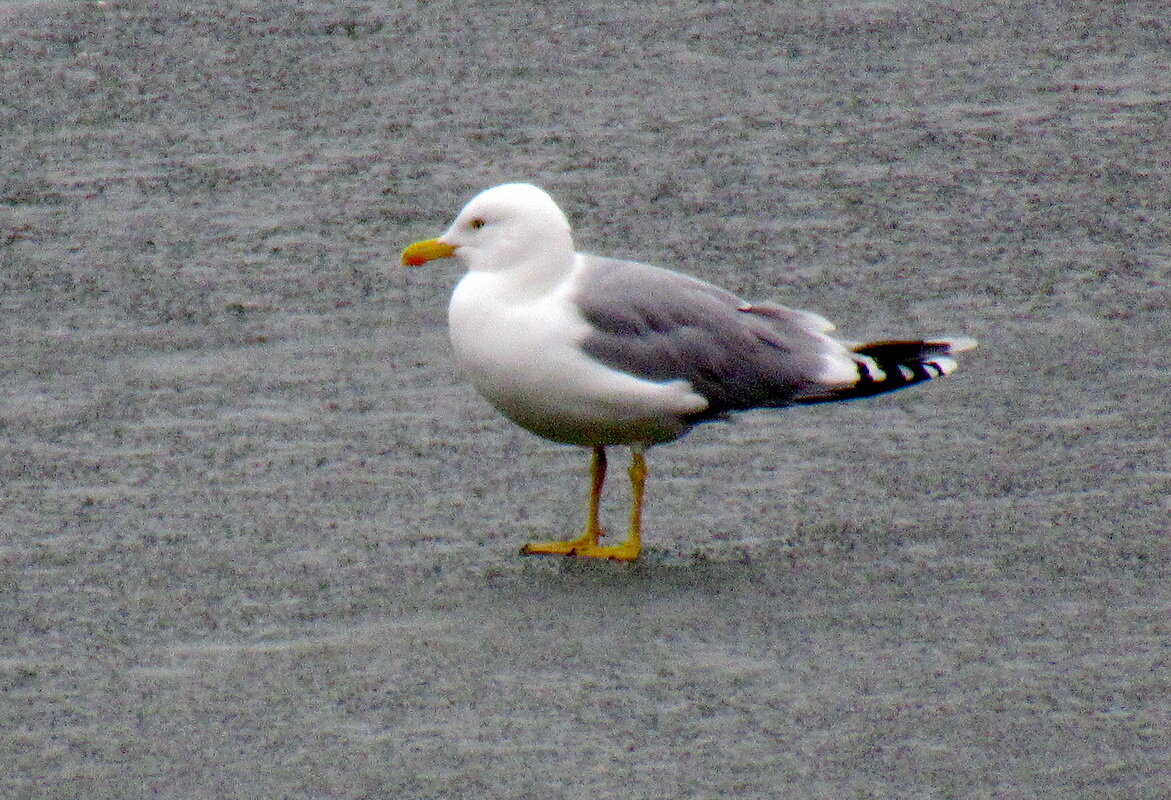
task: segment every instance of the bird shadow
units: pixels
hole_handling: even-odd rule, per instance
[[[756,551],[746,547],[722,549],[716,553],[698,550],[686,553],[665,548],[649,547],[635,563],[555,556],[526,557],[510,568],[494,568],[488,572],[489,582],[502,589],[510,587],[526,594],[580,596],[584,591],[596,594],[663,597],[673,594],[720,594],[752,587],[756,590],[775,590],[786,594],[794,590],[783,588],[792,584],[785,576],[791,576],[802,567],[789,553],[779,548],[768,551]]]

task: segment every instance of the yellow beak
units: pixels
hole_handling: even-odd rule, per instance
[[[409,245],[402,253],[402,264],[408,266],[418,266],[428,261],[452,256],[455,252],[455,248],[437,239],[431,239]]]

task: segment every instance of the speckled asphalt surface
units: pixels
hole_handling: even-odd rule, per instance
[[[111,3],[0,3],[0,795],[9,798],[1166,798],[1171,772],[1171,603],[1168,520],[1171,25],[1160,3],[578,3]],[[950,378],[868,403],[747,415],[651,451],[646,558],[634,566],[521,559],[521,542],[572,532],[583,522],[586,454],[538,440],[498,418],[453,371],[443,323],[455,262],[407,272],[396,265],[403,244],[440,233],[463,201],[487,185],[520,178],[546,186],[569,212],[582,248],[683,269],[752,298],[769,298],[831,316],[847,336],[967,333],[982,343]],[[619,479],[607,494],[606,521],[620,527],[626,499]]]

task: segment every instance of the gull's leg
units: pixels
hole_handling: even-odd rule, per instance
[[[642,446],[634,445],[632,449],[632,461],[629,473],[632,490],[632,499],[629,534],[627,540],[620,545],[602,546],[595,545],[578,547],[573,551],[572,556],[602,558],[625,561],[637,560],[641,550],[641,519],[645,481],[648,473]]]
[[[599,511],[601,496],[607,468],[607,460],[604,448],[596,445],[593,449],[591,464],[591,489],[586,527],[581,537],[575,540],[542,542],[525,544],[521,549],[521,554],[554,554],[569,555],[580,554],[578,551],[598,548],[598,540],[602,533],[599,522]]]

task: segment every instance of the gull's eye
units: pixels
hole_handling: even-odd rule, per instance
[[[475,218],[471,220],[470,225],[471,228],[477,230],[483,227],[485,224],[484,220],[479,218]]]

